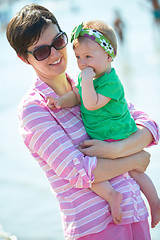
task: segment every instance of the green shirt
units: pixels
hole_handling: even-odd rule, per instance
[[[86,130],[89,136],[93,139],[105,140],[112,139],[117,140],[126,138],[138,129],[129,111],[124,95],[124,90],[123,86],[116,73],[114,68],[112,68],[110,73],[106,73],[102,76],[93,80],[94,88],[97,93],[107,97],[112,98],[106,105],[99,109],[91,111],[86,109],[84,106],[82,98],[81,83],[82,79],[79,74],[77,88],[79,89],[79,93],[81,98],[81,113],[83,122]]]

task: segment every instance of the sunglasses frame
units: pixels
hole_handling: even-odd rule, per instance
[[[68,37],[66,33],[64,32],[59,32],[61,33],[57,35],[53,40],[52,44],[50,45],[44,45],[37,48],[32,51],[26,51],[27,53],[32,54],[37,61],[42,61],[46,59],[50,56],[51,52],[51,48],[53,47],[57,50],[60,50],[64,48],[68,43]],[[44,48],[45,47],[49,47],[49,55],[43,59],[41,60],[37,59],[36,54],[35,56],[35,52],[39,49]],[[60,48],[56,48],[54,45],[54,43],[57,39],[58,38],[63,35],[64,35],[65,35],[67,41],[66,42],[65,46],[64,46]]]

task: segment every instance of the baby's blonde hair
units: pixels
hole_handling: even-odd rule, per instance
[[[117,55],[117,42],[116,35],[112,27],[108,25],[104,22],[99,20],[91,20],[93,21],[88,21],[84,23],[83,24],[83,28],[89,29],[93,29],[98,31],[102,34],[108,39],[110,40],[111,44],[115,51],[115,55]],[[74,50],[77,45],[78,41],[80,40],[80,41],[86,37],[79,36],[78,38],[74,40],[73,44],[73,48]]]

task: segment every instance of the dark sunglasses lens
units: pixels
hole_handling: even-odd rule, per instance
[[[47,58],[50,54],[50,47],[46,46],[42,47],[34,51],[34,55],[38,61],[41,61]]]
[[[63,48],[67,45],[68,41],[66,34],[63,34],[61,35],[55,39],[53,45],[56,50],[59,50]]]

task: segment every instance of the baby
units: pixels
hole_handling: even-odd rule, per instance
[[[115,69],[110,66],[117,52],[117,42],[115,33],[112,28],[103,22],[99,21],[89,21],[76,27],[73,31],[71,40],[79,68],[81,71],[78,78],[78,85],[71,91],[61,97],[57,98],[48,97],[47,102],[49,109],[72,107],[80,103],[82,119],[87,133],[93,139],[103,140],[108,142],[121,140],[126,138],[137,131],[137,127],[133,119],[130,114],[125,97],[123,86],[116,73]],[[141,190],[148,200],[151,209],[152,223],[152,227],[156,226],[160,220],[160,200],[153,184],[149,177],[144,173],[140,173],[135,171],[128,172],[137,182],[140,186]],[[92,184],[91,190],[106,200],[109,204],[113,220],[115,224],[120,224],[123,216],[121,208],[122,194],[114,190],[114,189],[108,181],[100,182],[101,183]]]

